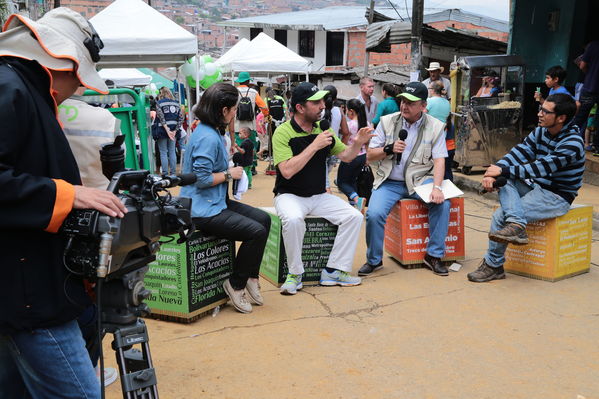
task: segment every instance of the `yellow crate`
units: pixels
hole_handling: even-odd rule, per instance
[[[552,282],[588,272],[590,267],[592,232],[592,206],[586,205],[572,205],[570,211],[566,214],[557,218],[528,223],[527,232],[529,239],[529,244],[524,246],[509,245],[506,251],[506,261],[503,267],[507,272]]]

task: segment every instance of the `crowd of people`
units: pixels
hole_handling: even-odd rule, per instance
[[[319,216],[338,226],[332,250],[319,278],[321,286],[358,286],[363,280],[351,273],[362,223],[366,219],[367,258],[357,274],[367,276],[383,268],[384,223],[393,205],[402,197],[423,200],[429,211],[429,237],[423,262],[436,276],[448,276],[447,268],[442,261],[449,220],[449,204],[442,189],[454,143],[447,101],[450,91],[439,64],[430,63],[428,80],[408,83],[401,92],[395,85],[383,85],[384,99],[380,103],[374,94],[374,81],[368,77],[361,78],[357,97],[339,105],[334,86],[321,90],[309,81],[298,84],[286,99],[270,89],[265,100],[251,84],[250,73],[240,72],[235,85],[218,82],[205,91],[193,112],[199,121],[185,146],[181,171],[197,176],[197,182],[180,190],[182,196],[192,198],[192,218],[205,234],[241,242],[223,288],[236,311],[250,313],[253,305],[264,305],[258,275],[272,220],[266,212],[230,198],[230,183],[255,174],[260,142],[267,147],[277,173],[273,188],[275,209],[280,219],[289,272],[279,292],[291,296],[303,288],[304,267],[302,249],[306,216]],[[81,86],[103,93],[109,91],[95,69],[103,43],[93,28],[82,16],[66,8],[54,8],[36,22],[18,14],[10,17],[0,37],[3,53],[0,59],[0,110],[5,124],[0,134],[0,233],[4,244],[1,256],[4,272],[0,285],[0,397],[100,397],[96,366],[98,338],[88,336],[86,329],[96,318],[90,286],[63,265],[67,238],[59,230],[72,209],[94,209],[115,218],[123,218],[127,210],[117,196],[98,187],[105,184],[79,172],[84,164],[92,166],[95,161],[75,157],[76,137],[87,125],[58,121],[58,104],[76,108],[98,126],[97,143],[111,140],[118,132],[118,122],[105,112],[88,110],[73,97]],[[579,64],[587,73],[578,108],[571,95],[562,91],[563,72],[555,68],[547,71],[546,85],[554,90],[546,99],[539,96],[538,126],[524,140],[484,173],[483,185],[487,191],[499,190],[499,205],[490,226],[488,250],[478,269],[468,274],[470,282],[485,282],[505,278],[503,266],[507,244],[527,245],[526,227],[529,222],[566,214],[581,187],[585,156],[584,143],[580,131],[599,91],[599,41],[589,45]],[[177,141],[184,114],[168,89],[161,91],[156,106],[156,128],[163,173],[174,173],[173,144]],[[376,170],[366,214],[362,214],[356,176],[367,165]],[[327,178],[336,157],[340,162],[336,183],[347,200],[332,194]],[[431,196],[422,199],[415,194],[415,187],[432,182]],[[508,182],[498,190],[494,185],[501,176]],[[492,93],[492,80],[483,90]]]

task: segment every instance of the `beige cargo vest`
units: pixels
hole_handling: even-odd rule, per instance
[[[404,173],[404,179],[408,190],[410,194],[414,193],[414,187],[419,185],[426,179],[432,177],[433,164],[432,153],[432,148],[437,141],[445,139],[444,123],[435,118],[424,113],[422,122],[419,128],[417,138],[405,164]],[[403,124],[403,119],[400,112],[382,116],[380,121],[386,136],[385,145],[390,144],[397,140],[398,134]],[[390,155],[381,160],[374,163],[373,166],[375,179],[374,184],[375,189],[388,178],[396,161],[394,156]],[[404,152],[403,156],[407,156]]]

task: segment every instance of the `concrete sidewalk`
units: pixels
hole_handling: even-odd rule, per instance
[[[244,316],[228,305],[216,314],[187,325],[147,319],[153,359],[157,372],[159,393],[164,398],[255,398],[382,399],[393,398],[468,399],[472,398],[511,399],[530,399],[599,398],[599,345],[596,333],[599,329],[599,232],[593,234],[593,264],[590,273],[554,283],[508,275],[506,280],[477,285],[467,281],[466,274],[477,268],[486,249],[490,218],[495,201],[467,192],[465,197],[466,257],[461,270],[446,277],[439,277],[424,269],[406,270],[389,258],[384,258],[384,268],[354,288],[308,286],[296,296],[282,296],[276,287],[265,281],[261,281],[265,305]],[[254,180],[254,187],[242,201],[255,206],[272,206],[274,177],[260,173]],[[364,261],[366,248],[363,227],[352,268],[356,271]],[[107,336],[103,343],[107,364],[114,367],[114,356],[109,344],[113,337]],[[108,398],[121,398],[120,380],[107,389]]]

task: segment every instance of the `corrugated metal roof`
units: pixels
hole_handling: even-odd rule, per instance
[[[248,17],[219,22],[218,25],[235,27],[280,29],[293,30],[346,30],[352,28],[366,28],[368,21],[366,16],[367,8],[362,6],[337,6],[318,9]],[[439,21],[452,20],[459,22],[466,22],[504,32],[509,32],[509,23],[458,9],[449,9],[445,11],[427,14],[425,9],[424,23],[430,23]],[[390,19],[396,20],[400,19],[395,9],[388,7],[377,7],[374,12]],[[408,17],[402,13],[403,18],[408,21]]]
[[[365,16],[365,12],[366,8],[362,6],[336,6],[319,9],[255,16],[230,20],[225,22],[219,22],[219,25],[238,27],[250,27],[280,29],[295,30],[341,30],[359,27],[366,27],[368,21]],[[377,8],[376,11],[393,19],[398,18],[397,13],[390,7],[388,8]]]
[[[431,14],[424,15],[424,23],[427,24],[436,22],[452,20],[458,22],[470,23],[474,25],[487,27],[500,32],[509,32],[509,24],[508,22],[465,11],[458,9],[448,9],[443,11]]]

